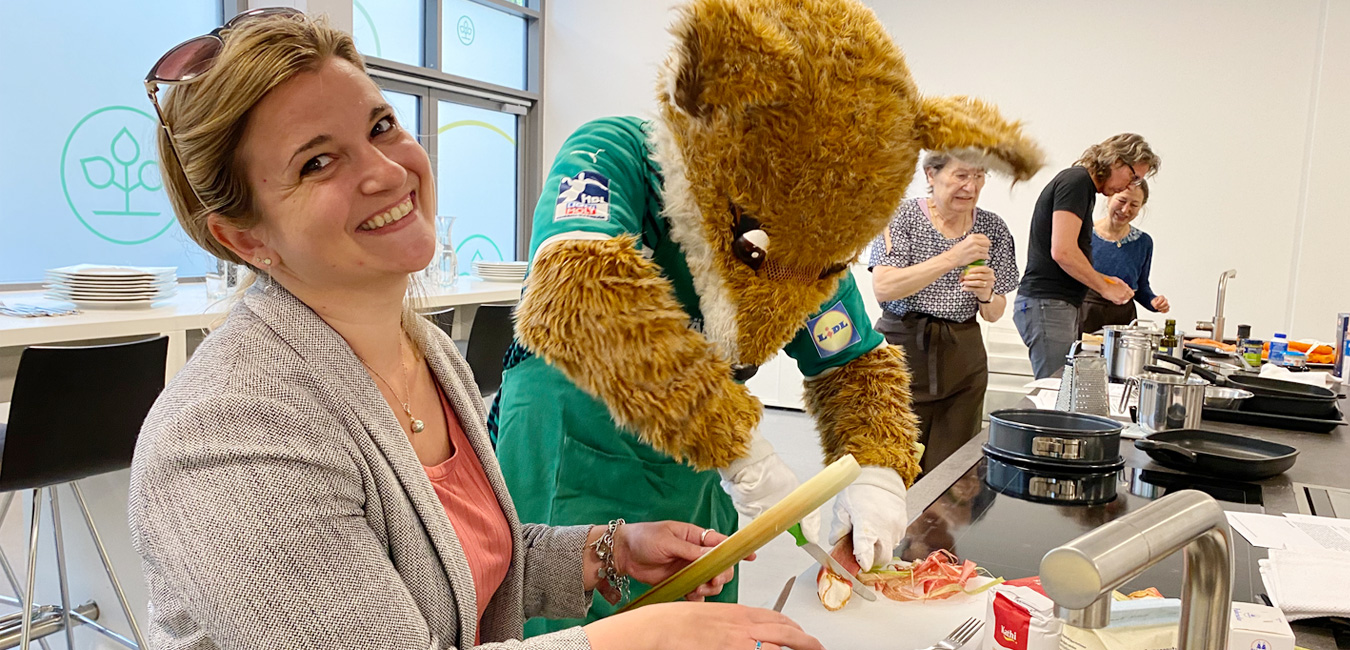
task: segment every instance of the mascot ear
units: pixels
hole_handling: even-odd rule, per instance
[[[702,47],[699,34],[695,29],[689,29],[684,37],[680,40],[672,57],[675,66],[673,87],[671,91],[671,99],[674,105],[692,117],[700,120],[706,116],[709,107],[702,103],[703,81],[701,69],[702,61]]]
[[[740,3],[727,0],[711,0],[687,6],[679,20],[670,28],[676,43],[667,61],[667,75],[663,92],[670,104],[696,120],[706,120],[717,109],[769,103],[779,96],[790,96],[799,85],[799,60],[804,54],[783,27],[747,9]]]

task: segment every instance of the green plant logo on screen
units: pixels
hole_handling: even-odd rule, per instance
[[[126,106],[108,106],[91,112],[75,124],[67,138],[61,156],[61,183],[66,200],[76,218],[98,237],[117,244],[134,245],[151,241],[168,230],[175,219],[163,191],[159,167],[154,157],[156,119],[144,111]]]
[[[456,30],[458,38],[463,45],[471,45],[474,41],[476,33],[475,27],[473,21],[466,15],[459,17]]]
[[[459,275],[471,275],[474,261],[506,261],[500,249],[488,236],[476,234],[466,238],[454,248],[460,269]]]

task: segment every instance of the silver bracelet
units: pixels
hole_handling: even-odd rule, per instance
[[[602,594],[611,604],[618,604],[628,599],[630,595],[630,578],[625,575],[620,576],[615,565],[614,548],[615,534],[619,526],[626,523],[623,518],[610,521],[607,529],[598,540],[591,545],[601,565],[597,570],[597,577],[603,580],[608,589],[601,588]]]

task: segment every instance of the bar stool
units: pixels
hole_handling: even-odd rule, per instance
[[[130,648],[148,648],[76,480],[129,467],[143,420],[164,386],[168,338],[164,336],[132,343],[76,347],[29,347],[23,351],[17,371],[7,424],[0,424],[0,493],[0,525],[17,491],[31,490],[32,502],[26,588],[19,599],[22,618],[20,649],[28,650],[33,630],[33,606],[42,494],[48,493],[53,523],[62,618],[68,647],[73,648],[72,617]],[[70,605],[57,488],[63,483],[70,487],[132,632],[134,642],[73,610]],[[7,558],[0,549],[0,564],[17,594],[20,590]]]
[[[473,372],[474,378],[480,389],[481,396],[486,397],[498,391],[501,385],[503,369],[503,358],[511,343],[514,335],[512,318],[514,303],[506,304],[484,304],[478,308],[471,327],[465,356],[466,360]]]
[[[418,313],[426,318],[443,330],[445,333],[453,338],[453,328],[455,312],[455,307],[446,307]]]

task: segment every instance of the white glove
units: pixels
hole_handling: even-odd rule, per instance
[[[773,446],[757,432],[753,435],[747,455],[718,470],[722,477],[721,486],[731,498],[739,514],[753,519],[785,497],[798,486],[799,481],[792,471],[774,451]],[[821,520],[818,512],[813,512],[801,521],[802,532],[809,541],[818,543]]]
[[[895,470],[883,467],[869,466],[863,468],[859,477],[839,494],[835,502],[831,541],[834,545],[852,530],[855,558],[864,571],[889,562],[895,547],[904,536],[907,524],[904,481]]]

